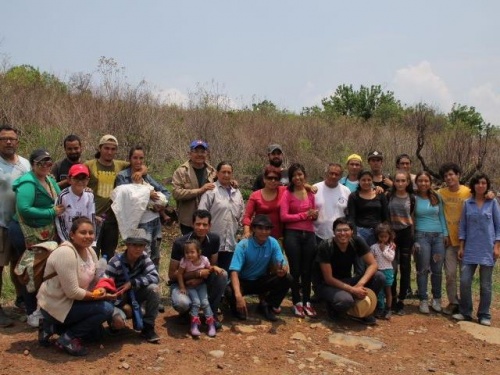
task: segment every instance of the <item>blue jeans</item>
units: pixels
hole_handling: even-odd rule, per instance
[[[146,245],[146,251],[155,265],[158,267],[160,259],[160,250],[157,245],[157,239],[158,235],[161,231],[161,222],[159,217],[157,218],[145,223],[141,223],[138,227],[144,229],[149,235],[151,240],[150,245]]]
[[[195,287],[187,288],[187,293],[191,301],[191,309],[190,313],[193,318],[199,315],[200,306],[203,311],[206,318],[212,317],[213,315],[208,299],[207,287],[206,283],[203,283]]]
[[[441,295],[442,275],[445,251],[443,234],[435,232],[425,232],[417,231],[415,235],[415,242],[420,246],[416,255],[417,281],[419,297],[421,301],[429,299],[427,291],[428,287],[428,276],[431,272],[431,290],[434,299],[440,299]]]
[[[105,301],[77,301],[75,300],[64,322],[60,322],[51,316],[48,312],[43,309],[40,310],[44,318],[44,328],[49,324],[53,324],[61,335],[65,333],[72,338],[79,338],[87,340],[99,338],[101,331],[102,323],[106,321],[111,320],[114,308],[112,303]]]
[[[479,305],[477,315],[478,319],[484,318],[491,319],[490,308],[492,297],[492,276],[494,267],[492,266],[479,265],[475,264],[462,264],[461,268],[460,287],[460,302],[459,307],[460,313],[466,317],[471,317],[473,309],[472,294],[471,290],[473,277],[477,267],[479,266],[480,288],[480,294]]]

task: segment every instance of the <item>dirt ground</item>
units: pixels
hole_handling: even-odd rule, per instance
[[[0,374],[122,374],[126,373],[191,374],[375,374],[500,374],[500,346],[484,342],[461,330],[458,324],[440,314],[423,315],[418,313],[418,301],[408,300],[407,314],[403,316],[393,316],[390,321],[380,320],[376,326],[368,327],[346,320],[329,322],[322,305],[317,306],[318,318],[301,320],[291,315],[291,301],[285,301],[279,321],[274,323],[262,321],[255,311],[255,303],[250,308],[250,319],[243,323],[232,319],[227,312],[223,322],[223,330],[213,339],[203,334],[200,339],[192,339],[188,334],[188,326],[180,323],[175,312],[170,308],[157,319],[157,332],[161,338],[160,344],[147,344],[131,329],[124,330],[117,336],[107,336],[99,343],[89,345],[90,353],[87,357],[77,358],[66,355],[53,346],[46,348],[38,346],[36,330],[19,321],[13,327],[0,329]],[[380,349],[368,349],[362,345],[351,347],[329,343],[329,337],[335,333],[342,333],[354,336],[364,336],[381,341],[385,345]],[[333,353],[354,362],[337,363],[324,359],[325,352]],[[500,312],[498,301],[494,301],[493,318],[493,327],[500,328]],[[7,313],[20,318],[19,314],[13,307],[3,306]],[[171,239],[175,231],[165,236]]]

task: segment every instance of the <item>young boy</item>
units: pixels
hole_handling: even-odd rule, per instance
[[[69,169],[68,176],[68,181],[70,186],[62,190],[56,201],[56,205],[62,204],[65,208],[64,214],[56,218],[56,223],[57,231],[61,241],[69,240],[69,233],[72,223],[75,218],[83,216],[89,218],[95,226],[95,211],[94,196],[91,192],[86,190],[89,180],[89,171],[87,166],[82,164],[75,164]]]

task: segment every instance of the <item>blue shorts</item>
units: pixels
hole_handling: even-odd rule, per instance
[[[386,286],[392,286],[394,281],[394,270],[392,269],[387,269],[383,270],[378,270],[384,274],[386,280],[385,285]]]

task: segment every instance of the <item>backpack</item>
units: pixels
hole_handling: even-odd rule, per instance
[[[26,286],[27,291],[30,293],[35,292],[39,289],[43,281],[50,279],[58,274],[54,272],[44,277],[44,273],[47,260],[50,254],[59,246],[57,242],[53,241],[47,241],[35,245],[30,248],[25,250],[15,266],[14,273],[21,284]]]

